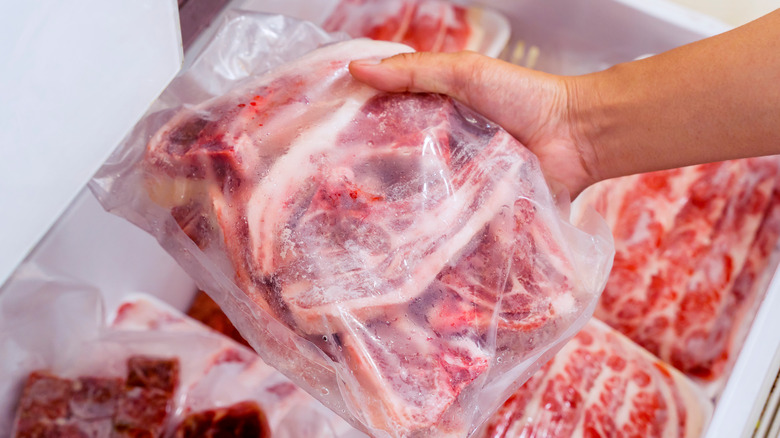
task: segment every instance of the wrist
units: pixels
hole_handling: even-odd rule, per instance
[[[599,138],[601,124],[597,121],[602,118],[600,114],[601,106],[598,79],[591,75],[566,77],[562,78],[567,97],[566,111],[567,125],[571,128],[570,136],[578,153],[587,179],[583,188],[600,181],[611,177],[605,170],[604,165],[605,153],[600,149],[602,144]]]

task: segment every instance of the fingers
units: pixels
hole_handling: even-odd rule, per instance
[[[385,59],[380,62],[359,60],[350,63],[349,68],[351,73],[356,79],[382,91],[399,92],[407,91],[414,92],[427,92],[447,94],[463,101],[469,101],[468,95],[469,85],[479,82],[475,76],[479,74],[483,56],[472,52],[442,53],[415,52],[396,55]]]

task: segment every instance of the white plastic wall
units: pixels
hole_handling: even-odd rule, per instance
[[[56,220],[116,145],[178,71],[182,60],[177,0],[36,0],[4,2],[0,22],[0,174],[0,284]]]

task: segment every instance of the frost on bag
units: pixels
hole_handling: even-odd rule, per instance
[[[588,319],[611,262],[611,242],[605,229],[589,235],[563,220],[533,155],[506,132],[443,95],[384,94],[353,81],[346,68],[350,59],[389,56],[410,49],[394,43],[357,40],[329,45],[271,71],[233,84],[210,100],[147,116],[91,184],[103,204],[154,234],[222,308],[261,356],[355,425],[376,436],[465,436]]]

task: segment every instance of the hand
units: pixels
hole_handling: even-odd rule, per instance
[[[397,55],[377,63],[356,61],[349,65],[355,78],[381,90],[442,93],[452,96],[503,127],[537,156],[548,179],[564,185],[573,197],[589,185],[608,178],[717,161],[780,153],[780,83],[777,79],[780,66],[780,9],[739,28],[677,48],[646,59],[616,65],[603,71],[580,76],[557,76],[530,70],[476,54],[464,52],[452,54],[413,53]]]
[[[578,124],[572,119],[574,100],[573,83],[565,77],[551,75],[527,69],[471,52],[464,52],[447,54],[418,52],[401,54],[381,61],[355,61],[350,64],[350,71],[356,79],[380,90],[394,92],[431,92],[449,95],[500,125],[536,155],[548,179],[564,185],[573,198],[585,188],[599,179],[594,173],[595,150],[578,130]]]

